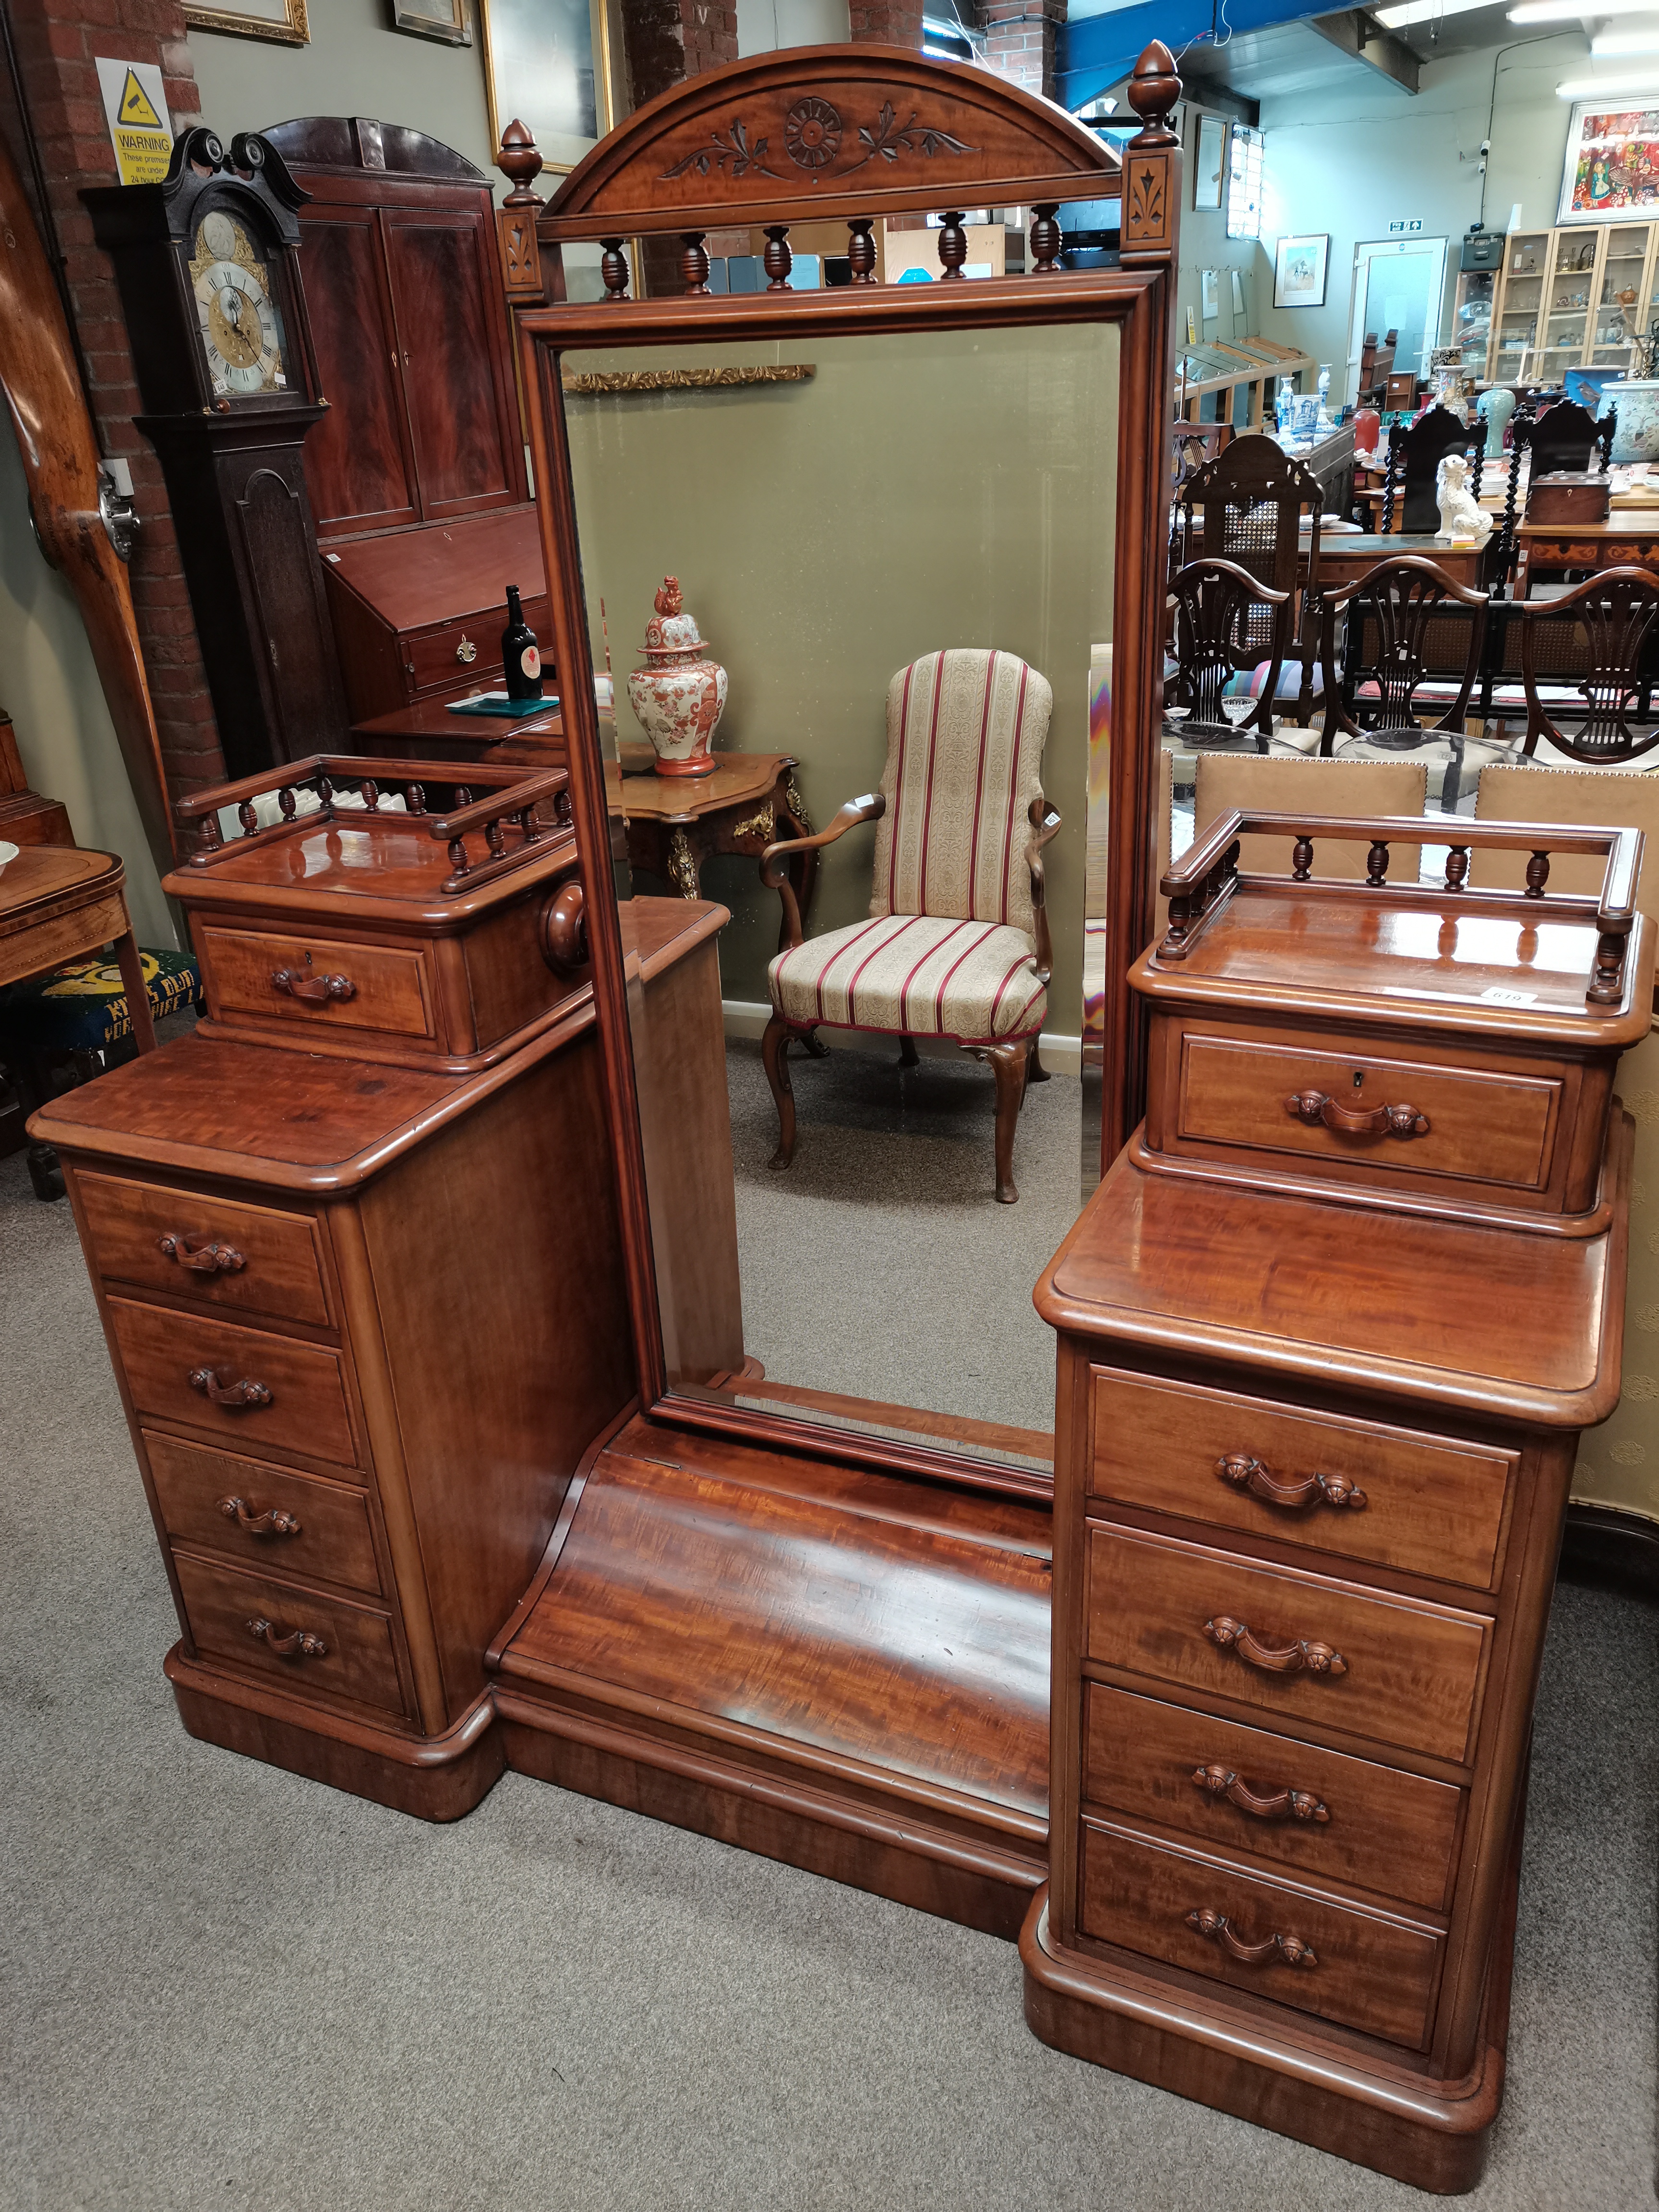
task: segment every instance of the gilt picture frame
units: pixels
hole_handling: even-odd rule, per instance
[[[491,141],[498,146],[504,128],[516,118],[529,129],[549,173],[567,173],[614,127],[620,112],[609,0],[474,0],[482,45]]]
[[[472,37],[469,0],[389,0],[392,27],[406,33],[455,46],[471,46]]]
[[[1649,97],[1601,98],[1576,101],[1570,110],[1558,224],[1646,222],[1659,218],[1659,92]],[[1652,80],[1659,84],[1659,69]]]
[[[185,0],[184,13],[186,28],[298,46],[311,42],[307,0],[235,0],[235,5],[196,4],[196,0]]]
[[[1274,308],[1319,307],[1326,303],[1329,234],[1316,234],[1280,237],[1276,246]]]

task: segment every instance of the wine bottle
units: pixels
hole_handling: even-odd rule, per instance
[[[509,585],[507,588],[508,621],[501,638],[506,686],[510,699],[532,701],[542,696],[541,662],[536,637],[523,618],[519,586]]]

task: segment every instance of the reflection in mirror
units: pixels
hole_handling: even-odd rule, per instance
[[[1031,1286],[1076,1215],[1081,1194],[1086,851],[1104,856],[1103,807],[1090,839],[1091,686],[1097,720],[1093,777],[1103,796],[1116,486],[1117,330],[1101,324],[567,352],[562,370],[593,665],[615,671],[615,757],[606,763],[615,844],[627,854],[623,921],[657,1280],[672,1389],[1042,1469],[1052,1458],[1054,1342],[1031,1308]]]

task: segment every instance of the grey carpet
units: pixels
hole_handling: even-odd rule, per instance
[[[1017,1954],[1003,1943],[513,1775],[463,1824],[435,1829],[186,1739],[159,1669],[176,1626],[67,1209],[35,1203],[16,1158],[0,1163],[0,2206],[15,2212],[1339,2212],[1423,2203],[1396,2184],[1045,2050],[1023,2027]],[[1473,2202],[1494,2212],[1623,2212],[1654,2200],[1656,1678],[1652,1616],[1630,1602],[1566,1589],[1559,1594],[1540,1695],[1506,2109],[1488,2179]],[[803,1163],[830,1158],[809,1105]]]

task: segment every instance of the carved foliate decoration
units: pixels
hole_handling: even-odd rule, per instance
[[[902,124],[892,101],[884,100],[872,123],[857,125],[857,157],[841,163],[844,127],[841,113],[829,100],[810,95],[795,101],[784,118],[783,137],[788,159],[821,181],[833,181],[856,173],[878,159],[890,167],[906,153],[931,161],[941,155],[964,155],[979,150],[937,125],[924,124],[917,109]],[[661,173],[661,181],[672,180],[694,169],[704,177],[718,168],[737,179],[747,174],[777,178],[781,172],[766,165],[769,137],[754,135],[750,122],[735,117],[724,131],[714,128],[708,140]]]
[[[509,296],[527,293],[539,296],[543,289],[534,212],[503,210],[499,216],[506,274],[506,285]]]
[[[1170,234],[1171,194],[1170,189],[1170,156],[1163,151],[1139,152],[1131,148],[1125,156],[1122,240],[1124,248],[1152,248],[1168,245]]]

